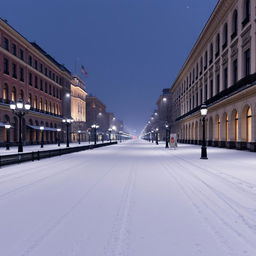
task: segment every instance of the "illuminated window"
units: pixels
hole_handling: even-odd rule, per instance
[[[226,141],[228,141],[229,132],[228,131],[229,127],[229,123],[228,116],[226,116],[225,125],[225,136],[226,134],[225,138],[226,136]]]
[[[235,141],[238,141],[238,114],[236,111],[235,120]]]
[[[217,126],[217,138],[219,142],[220,140],[220,119],[218,119]]]
[[[246,122],[247,136],[246,136],[247,138],[247,142],[251,142],[252,140],[252,112],[250,107],[247,112],[246,118]]]

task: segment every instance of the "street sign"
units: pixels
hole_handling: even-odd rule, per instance
[[[170,148],[172,148],[176,149],[177,147],[177,134],[170,134]]]

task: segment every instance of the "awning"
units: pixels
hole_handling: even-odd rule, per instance
[[[44,131],[55,131],[53,132],[57,131],[57,128],[44,127]],[[28,125],[26,126],[28,127],[36,130],[40,130],[40,126]]]

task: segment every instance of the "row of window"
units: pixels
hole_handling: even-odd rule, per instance
[[[35,75],[34,75],[30,72],[29,71],[28,78],[28,83],[29,85],[41,90],[48,94],[61,100],[62,99],[61,90],[43,80],[44,79],[39,78]],[[9,64],[9,59],[4,57],[3,61],[4,67],[3,71],[5,75],[10,75],[14,78],[17,79],[18,79],[22,82],[26,81],[25,80],[24,75],[25,77],[24,69],[23,67],[19,67],[14,63]],[[10,73],[10,66],[11,68],[11,75]]]
[[[30,55],[29,54],[27,62],[25,59],[25,55],[24,50],[20,48],[18,52],[17,47],[15,43],[10,44],[9,39],[5,37],[3,37],[3,43],[2,45],[4,49],[12,53],[12,54],[28,64],[32,67],[46,76],[55,82],[61,85],[63,84],[62,78],[60,77],[52,71],[37,60]]]
[[[49,101],[48,103],[46,99],[43,105],[43,100],[44,99],[40,98],[39,103],[37,96],[34,96],[34,100],[33,98],[31,92],[28,99],[31,105],[34,109],[48,112],[53,114],[60,115],[60,108],[58,104],[52,103]],[[3,96],[3,100],[8,102],[10,100],[16,102],[18,98],[24,100],[24,92],[22,89],[20,90],[18,96],[17,93],[16,87],[13,87],[11,91],[10,99],[9,100],[9,86],[6,84],[4,84],[2,98]]]
[[[209,55],[208,57],[208,50],[205,51],[204,56],[201,57],[200,60],[186,78],[181,85],[180,94],[184,93],[188,88],[192,84],[198,79],[200,75],[202,75],[204,70],[205,71],[208,67],[209,64],[210,66],[213,62],[214,56],[216,60],[220,55],[221,50],[220,45],[220,35],[219,32],[216,36],[215,43],[215,57],[214,54],[214,50],[213,43],[210,44]],[[249,23],[251,14],[250,1],[251,0],[246,0],[244,1],[243,12],[243,19],[241,23],[243,28]],[[238,13],[237,9],[233,12],[232,16],[231,41],[237,36],[238,32]],[[225,23],[223,27],[222,40],[222,51],[223,51],[227,48],[228,42],[228,23]]]

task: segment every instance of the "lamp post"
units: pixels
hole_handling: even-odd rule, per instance
[[[117,128],[114,124],[112,127],[112,131],[116,132],[115,133],[115,140],[117,140],[117,135],[116,134]]]
[[[7,123],[4,125],[6,130],[6,150],[9,150],[10,148],[10,131],[11,125],[8,123],[10,122]]]
[[[81,141],[81,130],[78,130],[78,142],[80,145]]]
[[[169,126],[167,122],[167,120],[165,124],[166,134],[166,143],[165,148],[168,148],[168,136],[169,138],[168,134],[168,130]]]
[[[205,118],[207,114],[208,110],[207,111],[207,107],[204,103],[201,107],[200,111],[201,113],[203,125],[203,137],[201,151],[201,159],[208,159],[207,154],[206,140],[205,131]]]
[[[111,144],[111,138],[112,128],[110,128],[108,129],[109,133],[109,140]]]
[[[58,138],[57,136],[58,143],[58,147],[60,147],[60,135],[61,129],[59,128],[57,128],[57,134]]]
[[[66,118],[61,121],[66,125],[66,147],[69,147],[69,126],[72,124],[74,120],[72,119]]]
[[[94,124],[90,127],[94,130],[94,143],[96,146],[97,142],[97,128],[99,128],[99,125]]]
[[[18,116],[19,122],[19,137],[18,152],[23,152],[23,140],[22,123],[22,119],[25,114],[27,114],[31,107],[30,103],[25,103],[21,100],[17,101],[19,102],[14,102],[10,104],[10,108],[15,115]]]
[[[152,143],[154,143],[154,131],[152,129],[151,134]]]
[[[157,127],[155,131],[156,141],[157,146],[159,144],[158,141],[158,133],[159,129]]]
[[[88,141],[90,145],[91,138],[91,134],[88,130]]]
[[[40,126],[41,136],[41,148],[45,147],[44,146],[44,126]]]

